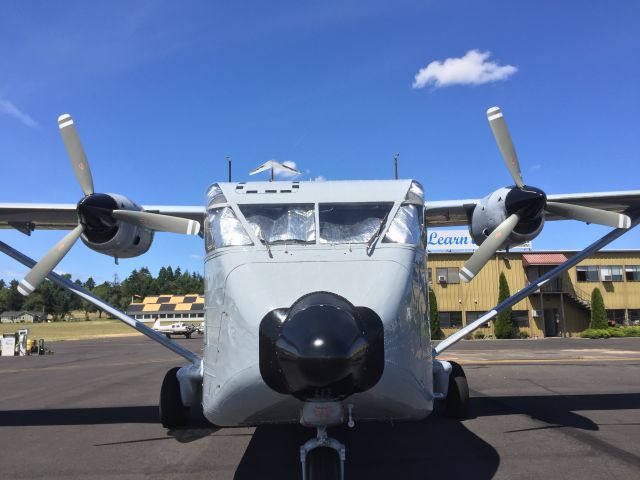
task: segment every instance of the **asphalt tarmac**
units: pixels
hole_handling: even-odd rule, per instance
[[[640,339],[581,340],[577,339],[550,339],[531,341],[471,341],[458,344],[446,356],[463,364],[472,391],[471,418],[463,422],[433,417],[422,422],[386,424],[357,423],[354,429],[339,428],[329,432],[347,445],[347,479],[503,478],[514,479],[623,479],[640,478]],[[178,357],[140,336],[101,340],[52,343],[53,356],[0,358],[0,479],[46,479],[227,479],[300,478],[298,447],[313,435],[312,431],[299,426],[217,429],[195,416],[190,428],[166,431],[157,421],[157,404],[161,380],[168,369],[181,363]],[[201,338],[180,341],[196,352],[200,350]]]

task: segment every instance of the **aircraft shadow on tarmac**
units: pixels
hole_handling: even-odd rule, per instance
[[[347,454],[344,473],[347,478],[387,479],[396,478],[408,479],[419,478],[463,478],[486,479],[493,478],[500,463],[500,457],[492,446],[470,431],[460,422],[442,418],[433,418],[421,422],[385,423],[358,422],[353,430],[342,427],[329,429],[330,435],[346,444]],[[270,478],[300,478],[301,467],[298,448],[315,434],[314,430],[296,425],[286,426],[262,426],[257,428],[235,472],[234,480],[262,478],[267,471]],[[460,461],[460,451],[465,451],[465,462]]]
[[[507,433],[522,431],[568,427],[581,430],[594,431],[599,430],[599,426],[590,419],[575,412],[577,411],[604,410],[616,410],[635,409],[640,403],[640,393],[629,393],[627,394],[556,395],[526,396],[479,396],[471,398],[472,410],[471,415],[483,417],[497,415],[522,414],[544,423],[540,426],[521,430],[515,430]]]
[[[465,427],[464,423],[435,417],[421,422],[394,423],[375,423],[359,422],[353,430],[343,427],[330,429],[330,434],[347,445],[348,452],[346,468],[351,477],[375,479],[390,478],[399,474],[404,478],[422,478],[429,476],[492,478],[500,463],[499,455],[493,447]],[[586,431],[597,431],[600,426],[576,411],[633,409],[640,405],[640,393],[622,394],[511,396],[496,397],[474,396],[471,400],[471,418],[518,414],[526,415],[539,422],[539,426],[505,432],[513,434],[530,430],[566,427]],[[314,435],[314,430],[295,425],[281,426],[261,426],[256,429],[236,471],[235,478],[239,480],[254,478],[266,472],[280,479],[298,476],[300,467],[298,452],[299,446]],[[142,423],[159,423],[157,406],[130,406],[126,407],[109,407],[0,411],[0,427]],[[188,428],[168,430],[166,436],[138,439],[122,439],[119,443],[135,443],[166,440],[187,443],[200,440],[213,434],[227,436],[195,412]],[[465,451],[465,462],[460,462],[460,451]],[[230,435],[240,434],[230,429]]]

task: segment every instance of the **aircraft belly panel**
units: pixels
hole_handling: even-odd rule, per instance
[[[224,384],[219,384],[217,378],[206,374],[204,378],[205,395],[203,399],[203,410],[206,418],[216,426],[249,426],[274,423],[298,423],[302,402],[289,395],[283,395],[271,390],[261,379],[258,364],[237,373]],[[385,366],[385,373],[378,384],[371,390],[348,397],[343,403],[354,404],[353,415],[356,420],[420,420],[429,415],[433,408],[433,396],[419,385],[412,373],[388,362]]]

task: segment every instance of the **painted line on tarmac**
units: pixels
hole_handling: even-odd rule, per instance
[[[175,359],[168,359],[148,360],[133,362],[135,361],[114,363],[92,364],[55,365],[42,367],[34,366],[28,368],[0,369],[0,374],[34,372],[34,371],[45,372],[67,370],[89,368],[104,368],[130,366],[138,366],[150,364],[175,362]]]
[[[529,364],[533,365],[538,364],[561,363],[576,362],[591,362],[595,361],[600,362],[640,362],[640,357],[613,358],[609,357],[594,357],[551,359],[513,359],[491,360],[477,360],[452,357],[446,358],[442,357],[442,360],[451,360],[459,362],[462,365],[481,365],[504,364]]]

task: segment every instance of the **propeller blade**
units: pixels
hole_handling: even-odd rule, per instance
[[[626,215],[599,209],[572,204],[553,202],[547,202],[545,210],[549,212],[563,217],[601,225],[610,226],[616,228],[629,228],[631,224],[631,218]]]
[[[169,232],[191,235],[198,235],[201,226],[198,221],[177,217],[140,211],[118,210],[114,210],[112,214],[114,218],[132,224],[151,229],[156,231]]]
[[[84,227],[80,223],[50,250],[45,255],[27,274],[20,282],[17,289],[22,295],[26,296],[33,292],[42,282],[46,277],[54,269],[75,243],[83,232]]]
[[[524,184],[519,163],[511,137],[502,113],[499,107],[493,107],[487,110],[487,116],[495,139],[497,143],[502,156],[513,179],[518,188],[522,188]]]
[[[495,254],[519,222],[520,218],[517,214],[512,214],[499,225],[484,241],[468,260],[459,272],[459,276],[462,281],[467,282],[471,281],[483,267],[494,253]]]
[[[76,176],[82,190],[85,196],[90,195],[94,193],[94,189],[92,177],[88,162],[73,120],[69,114],[64,114],[58,118],[58,122],[61,134]]]

